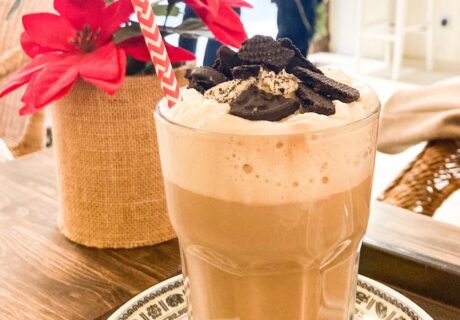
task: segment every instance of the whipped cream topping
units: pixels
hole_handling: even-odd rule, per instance
[[[240,79],[231,80],[231,81],[224,82],[210,89],[204,94],[204,98],[213,99],[220,103],[232,103],[243,91],[247,90],[250,86],[255,85],[260,89],[275,95],[282,95],[287,98],[292,98],[295,96],[295,92],[298,88],[298,81],[296,77],[288,73],[284,70],[277,74],[273,71],[271,71],[261,68],[261,69],[257,78],[253,77],[244,80]]]
[[[344,125],[364,118],[378,108],[380,104],[378,97],[370,87],[358,81],[353,79],[337,68],[325,67],[321,69],[326,76],[355,88],[360,92],[360,99],[351,103],[344,103],[337,100],[333,101],[337,112],[333,115],[327,116],[311,112],[305,113],[296,113],[278,122],[262,121],[253,121],[230,115],[230,104],[243,91],[253,84],[257,85],[260,89],[276,94],[281,94],[288,98],[292,97],[297,89],[297,82],[295,77],[283,71],[276,75],[273,71],[261,70],[258,79],[252,78],[245,80],[234,80],[225,82],[210,89],[204,95],[193,89],[182,90],[183,100],[170,109],[162,106],[161,111],[163,115],[173,122],[189,127],[206,131],[234,134],[264,134],[269,135],[310,132]]]
[[[278,75],[273,71],[269,71],[265,69],[261,69],[258,78],[258,87],[263,90],[274,95],[282,95],[287,98],[292,98],[295,96],[295,92],[298,88],[298,79],[293,75],[288,73],[283,69]]]
[[[346,191],[371,177],[373,169],[377,130],[377,117],[372,117],[337,133],[317,130],[341,126],[365,118],[379,107],[379,102],[375,93],[367,86],[352,79],[337,69],[323,68],[322,71],[329,77],[352,86],[359,90],[361,95],[360,99],[349,105],[335,100],[336,114],[329,116],[313,113],[294,114],[278,122],[246,120],[229,114],[230,105],[202,95],[193,89],[186,89],[182,92],[184,100],[169,110],[166,104],[160,106],[160,111],[165,117],[181,126],[172,126],[156,114],[158,139],[164,178],[171,183],[198,194],[231,202],[238,202],[250,205],[276,205],[290,203],[305,203]],[[195,128],[201,131],[190,131],[182,126]],[[208,132],[225,133],[214,134]]]
[[[227,103],[229,104],[235,100],[242,92],[246,90],[251,86],[257,84],[256,78],[252,77],[245,80],[237,79],[221,83],[210,89],[204,94],[204,98],[208,99],[212,99],[220,103]],[[189,91],[194,90],[193,88]]]

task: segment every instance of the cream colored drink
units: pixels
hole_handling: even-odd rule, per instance
[[[370,177],[360,184],[344,192],[328,196],[321,200],[277,205],[250,205],[211,198],[196,194],[167,182],[168,197],[173,198],[170,207],[173,224],[180,237],[185,274],[191,295],[193,319],[239,319],[243,320],[264,319],[320,319],[324,320],[347,319],[349,305],[352,301],[356,270],[357,252],[366,228],[369,210],[368,205],[370,182]]]
[[[230,105],[209,91],[203,94],[189,88],[183,91],[183,100],[170,110],[161,104],[155,116],[170,219],[179,238],[190,320],[272,320],[287,319],[310,320],[350,320],[356,280],[359,248],[367,227],[377,128],[379,103],[373,91],[337,70],[328,68],[323,70],[326,75],[359,90],[361,98],[349,104],[334,100],[335,112],[332,116],[310,112],[293,114],[278,121],[252,121],[229,114]],[[293,94],[282,90],[286,96]]]

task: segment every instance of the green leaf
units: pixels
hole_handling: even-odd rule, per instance
[[[169,9],[169,5],[166,5],[154,4],[153,7],[154,14],[157,16],[177,16],[181,13],[179,8],[177,6],[173,6],[170,8]],[[170,12],[167,11],[170,9]]]
[[[14,12],[18,9],[22,2],[22,0],[15,0],[15,1],[8,12],[6,18],[6,20],[8,20]]]
[[[172,10],[173,7],[175,7],[175,5],[179,2],[183,0],[168,0],[167,9],[168,12]]]
[[[184,21],[180,25],[175,27],[163,26],[159,26],[163,37],[173,34],[178,34],[185,37],[192,38],[204,37],[214,39],[214,35],[210,32],[206,25],[203,23],[201,19],[195,18],[189,18]],[[121,29],[114,33],[114,42],[117,44],[134,37],[142,36],[142,32],[140,26],[138,22],[130,21],[127,25],[121,28]]]
[[[164,35],[174,34],[176,33],[182,36],[187,37],[194,38],[203,37],[210,38],[214,38],[213,34],[209,30],[207,26],[203,23],[201,19],[195,18],[190,18],[183,21],[183,23],[176,27],[166,27],[168,26],[159,27]]]
[[[114,43],[117,44],[131,38],[136,37],[142,36],[142,32],[139,23],[137,22],[130,21],[129,24],[123,27],[114,33]]]

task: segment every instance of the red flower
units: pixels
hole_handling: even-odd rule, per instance
[[[126,22],[133,11],[131,0],[116,0],[111,5],[106,5],[105,0],[54,0],[54,6],[58,14],[50,13],[29,14],[23,17],[24,32],[21,37],[21,45],[32,60],[15,74],[0,91],[0,98],[20,87],[27,84],[27,88],[22,98],[24,104],[19,113],[23,115],[36,112],[45,106],[69,93],[76,82],[81,79],[91,83],[110,94],[114,94],[124,81],[127,54],[144,61],[151,60],[143,38],[132,38],[116,46],[112,41],[114,32],[120,28],[121,24]],[[238,48],[247,37],[239,17],[234,11],[232,7],[252,7],[245,0],[184,0],[202,19],[219,41]],[[166,43],[171,62],[193,60],[194,56],[190,52]]]
[[[24,50],[33,60],[16,73],[6,84],[0,93],[1,97],[27,83],[27,88],[22,100],[24,107],[20,110],[20,114],[29,114],[39,110],[51,102],[56,100],[67,94],[80,77],[113,95],[122,84],[125,76],[126,60],[125,51],[112,43],[113,33],[120,28],[121,24],[127,21],[133,10],[130,0],[119,0],[107,6],[104,0],[55,0],[54,6],[59,15],[50,13],[40,13],[23,16],[24,32],[21,38],[21,43]]]
[[[247,39],[247,35],[239,16],[232,8],[245,7],[252,8],[252,5],[243,0],[184,0],[185,3],[190,6],[195,13],[200,17],[214,35],[218,41],[236,48],[241,47],[243,41]]]
[[[145,43],[143,36],[139,36],[124,41],[118,46],[124,49],[127,54],[138,60],[143,61],[151,61],[150,54],[148,49]],[[171,63],[195,60],[196,58],[192,53],[182,48],[174,46],[170,44],[165,41],[165,46],[167,50]]]

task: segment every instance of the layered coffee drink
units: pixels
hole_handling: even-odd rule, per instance
[[[318,68],[303,58],[289,40],[283,39],[276,41],[268,37],[258,36],[246,41],[238,53],[224,47],[219,50],[218,60],[213,68],[199,68],[190,74],[190,87],[182,91],[182,100],[171,109],[160,103],[155,117],[169,213],[180,243],[190,320],[272,320],[289,319],[308,320],[350,320],[352,313],[360,245],[367,226],[378,121],[379,101],[372,89],[334,68]]]

